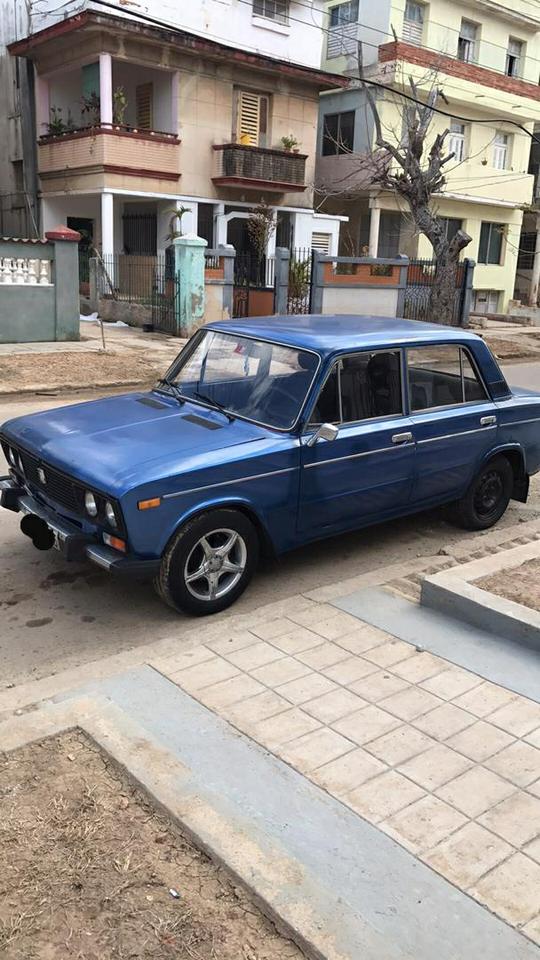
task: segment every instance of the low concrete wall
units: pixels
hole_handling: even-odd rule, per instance
[[[111,298],[99,298],[97,310],[99,315],[103,320],[110,321],[121,321],[129,325],[137,327],[152,323],[152,310],[151,306],[119,300],[115,300]]]
[[[79,339],[78,244],[79,234],[64,227],[58,227],[48,233],[44,240],[6,239],[0,241],[0,342],[7,343],[70,341]]]
[[[392,317],[403,316],[405,290],[407,283],[408,259],[403,257],[392,259],[355,258],[323,256],[315,251],[313,266],[312,287],[312,309],[314,313],[331,314],[362,314]]]
[[[398,290],[379,287],[372,288],[344,287],[335,288],[326,286],[323,291],[322,304],[322,314],[364,314],[378,316],[394,317],[398,315]]]

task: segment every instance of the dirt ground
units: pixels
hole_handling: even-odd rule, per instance
[[[304,956],[292,942],[282,937],[239,888],[156,810],[103,753],[81,733],[76,731],[0,756],[0,955],[3,960],[167,960],[299,960]]]
[[[540,559],[527,561],[518,567],[503,570],[493,576],[482,578],[473,584],[479,588],[524,605],[540,612]]]
[[[165,372],[169,362],[162,355],[150,352],[123,350],[121,351],[97,351],[45,354],[24,354],[0,356],[0,393],[9,393],[30,388],[35,392],[70,388],[101,387],[117,384],[151,384]]]
[[[486,334],[481,331],[476,331],[485,340],[498,359],[502,361],[513,360],[534,360],[540,358],[540,336],[535,331],[525,334],[519,334],[519,336],[509,334],[505,336],[492,334]]]

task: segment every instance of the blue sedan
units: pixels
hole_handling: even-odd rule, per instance
[[[228,321],[205,326],[192,337],[155,389],[89,402],[11,420],[3,426],[0,436],[10,475],[0,480],[1,506],[21,514],[21,531],[41,550],[57,547],[69,559],[85,557],[112,573],[153,576],[159,594],[173,608],[199,615],[221,611],[239,597],[253,575],[261,552],[279,554],[308,542],[447,503],[456,522],[469,529],[488,529],[504,514],[510,499],[527,500],[529,477],[540,469],[540,395],[509,388],[485,342],[471,332],[404,320],[351,316],[291,316]]]

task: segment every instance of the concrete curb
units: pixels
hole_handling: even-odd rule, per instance
[[[423,579],[421,590],[421,603],[491,633],[534,649],[540,649],[540,613],[526,606],[493,594],[474,585],[474,581],[520,565],[530,560],[540,558],[540,542],[536,541],[443,571]]]

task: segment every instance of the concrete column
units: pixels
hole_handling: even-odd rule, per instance
[[[112,125],[113,119],[112,76],[112,58],[110,54],[106,53],[102,53],[99,57],[100,100],[100,121],[102,125]]]
[[[37,137],[47,134],[50,115],[49,88],[49,84],[48,80],[36,72],[35,75],[35,102]]]
[[[181,228],[183,234],[188,234],[197,235],[198,219],[198,203],[194,202],[185,203],[180,199],[176,201],[176,209],[182,207],[187,208],[181,219]]]
[[[219,249],[220,256],[223,256],[224,268],[223,303],[223,308],[228,314],[231,319],[233,315],[234,279],[234,269],[236,252],[232,245],[227,245]]]
[[[397,296],[396,315],[398,317],[403,317],[405,305],[405,292],[407,287],[408,275],[409,258],[399,254],[398,259],[402,261],[399,271],[398,292]]]
[[[463,264],[465,272],[464,291],[460,320],[460,324],[464,327],[468,327],[471,308],[472,303],[473,289],[474,270],[476,264],[474,260],[465,258]]]
[[[180,136],[180,109],[179,105],[180,101],[180,75],[178,71],[174,71],[171,76],[171,124],[170,131]]]
[[[295,250],[310,250],[312,245],[312,235],[314,227],[314,222],[312,212],[311,211],[304,213],[298,212],[294,214],[294,238],[293,242]]]
[[[376,258],[378,254],[379,237],[380,227],[380,217],[381,211],[379,206],[373,206],[370,210],[369,250],[369,257]]]
[[[177,324],[177,336],[189,336],[204,322],[205,304],[205,256],[204,252],[208,242],[192,233],[174,239],[175,257],[175,271],[177,279],[176,314]]]
[[[45,234],[45,238],[54,244],[54,276],[55,298],[55,341],[62,341],[79,340],[80,311],[79,306],[79,281],[78,244],[80,240],[80,234],[63,225],[59,225]]]
[[[319,314],[323,312],[323,296],[324,292],[323,273],[323,263],[329,258],[324,258],[320,251],[314,250],[313,256],[311,282],[312,286],[311,299],[311,311],[315,314]]]
[[[536,242],[532,273],[529,290],[529,306],[537,306],[538,302],[540,281],[540,214],[537,214],[536,221]]]
[[[274,305],[274,313],[278,315],[287,315],[290,253],[287,248],[276,248],[275,253]]]
[[[101,251],[103,256],[112,255],[114,252],[114,198],[112,193],[101,193]]]

